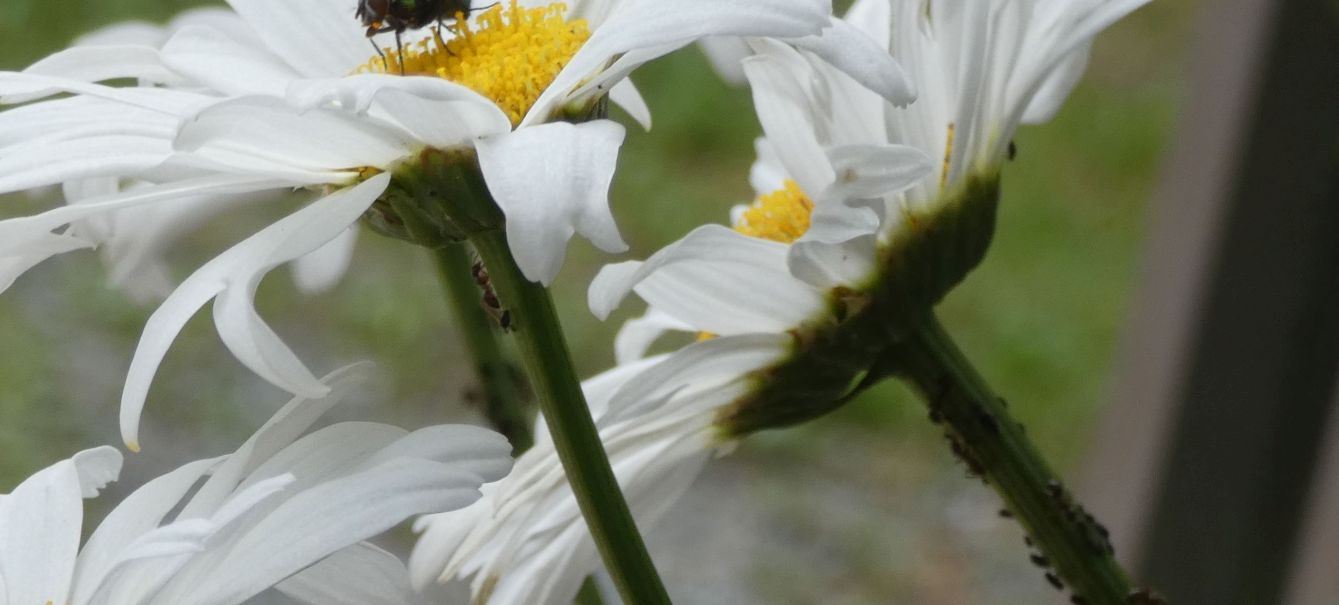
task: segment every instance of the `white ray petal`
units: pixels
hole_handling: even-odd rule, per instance
[[[506,235],[517,264],[528,279],[547,285],[552,282],[563,262],[568,241],[574,233],[580,233],[602,250],[622,253],[627,247],[618,232],[608,205],[608,191],[625,131],[622,126],[607,120],[597,120],[577,125],[561,122],[523,128],[509,134],[480,140],[477,147],[481,169],[491,193],[506,217]]]
[[[211,569],[203,582],[192,586],[179,604],[215,603],[222,604],[239,603],[334,552],[382,532],[414,515],[452,510],[468,505],[479,498],[479,477],[434,462],[408,459],[397,459],[355,475],[316,486],[288,499],[243,535],[220,565]]]
[[[633,261],[607,266],[593,280],[588,295],[591,310],[598,317],[605,318],[634,287],[638,294],[659,310],[698,330],[721,334],[785,331],[824,308],[825,298],[821,292],[791,276],[786,267],[787,245],[743,235],[718,225],[706,225],[658,252],[643,263]]]
[[[823,115],[806,94],[807,86],[797,78],[794,68],[788,66],[802,60],[791,49],[772,42],[765,47],[774,50],[776,54],[757,55],[744,61],[744,69],[750,83],[756,112],[770,145],[791,179],[795,180],[802,190],[813,196],[826,189],[834,180],[833,170],[823,153],[823,144],[818,140],[815,116]]]
[[[49,76],[87,82],[97,82],[114,79],[131,78],[153,83],[165,83],[184,84],[183,79],[162,63],[156,48],[142,45],[100,45],[96,46],[75,46],[50,55],[25,69],[23,73]]]
[[[166,474],[155,478],[136,490],[122,501],[98,526],[79,553],[77,564],[78,573],[72,592],[71,603],[87,603],[110,571],[121,551],[129,546],[141,536],[158,527],[166,516],[178,505],[185,494],[200,478],[220,462],[221,458],[194,461]]]
[[[65,602],[68,596],[79,543],[83,512],[82,499],[94,497],[100,489],[119,475],[122,459],[120,451],[104,446],[84,451],[34,474],[16,487],[12,493],[0,499],[0,570],[4,571],[9,603]]]
[[[213,28],[200,25],[184,26],[173,35],[163,47],[160,53],[164,64],[195,82],[228,96],[256,94],[283,95],[287,83],[299,76],[291,67],[272,54]]]
[[[642,358],[651,345],[665,333],[671,331],[693,331],[692,327],[654,308],[650,308],[642,317],[631,319],[624,323],[617,335],[614,343],[616,363],[621,364],[628,363]]]
[[[278,98],[254,96],[237,98],[218,103],[202,111],[182,126],[174,144],[175,149],[209,160],[241,168],[290,167],[307,170],[351,170],[368,166],[385,167],[415,150],[415,142],[394,126],[368,117],[359,117],[328,109],[298,110]]]
[[[916,92],[913,84],[897,61],[873,39],[857,28],[845,21],[833,18],[830,27],[824,29],[820,35],[804,37],[788,41],[798,47],[810,51],[867,88],[895,105],[905,105],[915,100]]]
[[[371,544],[364,542],[344,548],[277,584],[275,588],[289,597],[315,605],[410,605],[419,601],[411,586],[407,570],[397,557]]]
[[[641,49],[655,49],[655,53],[636,53],[640,62],[649,61],[699,39],[710,36],[757,36],[800,37],[819,33],[826,24],[831,6],[826,2],[811,0],[683,0],[671,3],[660,0],[627,0],[615,8],[608,18],[569,62],[531,108],[521,125],[527,125],[546,120],[556,109],[568,101],[569,94],[579,86],[606,90],[636,65],[628,65],[610,74],[598,73],[614,59]]]
[[[305,294],[315,294],[327,291],[336,285],[349,267],[357,240],[358,230],[356,225],[350,227],[343,233],[330,242],[311,253],[297,259],[292,265],[295,285]]]
[[[630,79],[625,79],[616,83],[610,90],[609,99],[628,113],[644,129],[650,131],[652,123],[652,117],[646,102]]]
[[[337,236],[356,220],[387,187],[391,175],[382,173],[360,184],[317,201],[260,231],[209,262],[184,282],[150,317],[131,364],[122,398],[121,425],[123,436],[131,449],[138,449],[138,424],[150,383],[169,346],[188,320],[209,300],[231,288],[252,289],[262,276],[275,267],[309,253]],[[228,306],[221,315],[216,312],[216,325],[224,341],[241,362],[264,377],[301,394],[316,397],[329,392],[264,325],[253,321],[252,312],[229,297]]]
[[[336,77],[348,74],[375,54],[364,37],[361,25],[354,17],[357,0],[285,0],[281,2],[270,0],[229,0],[229,4],[253,29],[270,50],[294,67],[301,74],[308,77]]]

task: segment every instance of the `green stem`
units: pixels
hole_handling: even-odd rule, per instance
[[[576,605],[604,605],[604,601],[601,595],[598,587],[593,577],[587,577],[583,582],[573,602]]]
[[[552,300],[547,289],[526,279],[515,262],[502,230],[485,230],[472,235],[471,240],[487,267],[499,299],[510,314],[514,335],[567,477],[602,557],[624,601],[629,605],[668,604],[670,600],[647,551],[614,475],[578,381]]]
[[[1008,514],[1016,518],[1028,533],[1028,543],[1040,551],[1032,560],[1044,569],[1048,581],[1060,588],[1065,585],[1072,593],[1072,602],[1089,605],[1125,605],[1138,596],[1116,560],[1104,528],[1077,503],[1026,436],[1022,426],[1009,415],[1004,400],[995,395],[931,313],[921,321],[910,325],[906,342],[895,351],[902,364],[904,377],[920,392],[929,407],[932,420],[943,423],[952,449],[971,471],[994,488],[1007,505]]]
[[[513,365],[503,353],[495,328],[497,321],[486,313],[481,305],[482,291],[473,278],[473,262],[464,244],[451,244],[434,251],[435,258],[444,291],[473,360],[483,399],[485,416],[493,427],[509,439],[517,456],[530,448],[534,442],[532,426],[533,412],[525,397]]]

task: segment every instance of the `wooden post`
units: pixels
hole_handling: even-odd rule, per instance
[[[1086,499],[1113,530],[1116,544],[1139,571],[1139,581],[1158,588],[1179,604],[1254,605],[1279,602],[1327,420],[1339,358],[1339,5],[1322,0],[1224,0],[1206,5],[1191,63],[1192,92],[1182,111],[1180,134],[1154,208],[1142,287],[1120,357],[1113,392],[1086,485]]]

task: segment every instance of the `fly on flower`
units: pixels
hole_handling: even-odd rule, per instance
[[[403,45],[401,39],[403,32],[410,29],[418,29],[436,22],[440,29],[445,18],[453,18],[457,13],[470,13],[470,0],[360,0],[356,15],[367,28],[366,36],[370,39],[377,34],[393,31],[396,37],[397,56],[403,57]],[[389,65],[382,50],[373,42],[374,47],[389,70]],[[402,59],[401,61],[401,74],[405,73]]]

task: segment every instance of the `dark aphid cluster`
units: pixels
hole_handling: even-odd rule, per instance
[[[470,12],[470,0],[360,0],[355,14],[367,28],[366,35],[369,39],[377,34],[394,31],[398,52],[403,52],[401,37],[404,31],[418,29],[435,23],[441,26],[446,19],[452,19],[457,12],[466,13]],[[386,59],[380,48],[372,44],[385,63]],[[403,61],[400,68],[403,75]]]
[[[508,331],[512,328],[511,313],[502,306],[493,288],[489,274],[481,261],[476,261],[472,268],[472,274],[476,283],[482,292],[481,306],[498,324],[503,331]]]

